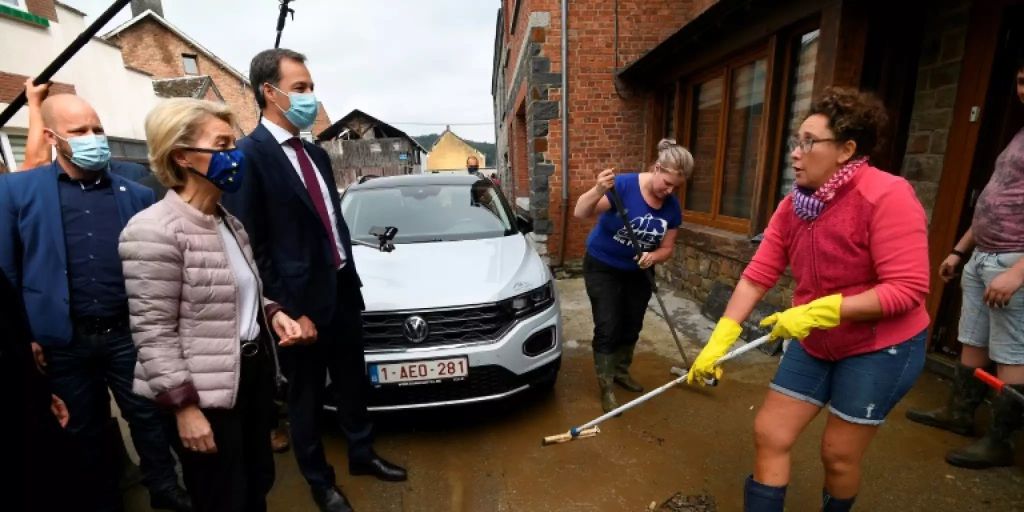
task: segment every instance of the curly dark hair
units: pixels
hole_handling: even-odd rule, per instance
[[[837,142],[854,141],[856,145],[855,156],[870,156],[883,140],[882,133],[888,122],[888,115],[882,102],[873,94],[850,88],[830,86],[822,94],[812,105],[806,117],[818,114],[824,115],[828,120],[828,126],[833,133]]]

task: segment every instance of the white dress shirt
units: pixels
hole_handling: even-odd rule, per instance
[[[295,150],[287,141],[298,136],[292,134],[287,130],[281,127],[264,117],[261,122],[281,146],[284,153],[288,159],[301,182],[305,185],[305,181],[299,164],[298,157]],[[339,235],[337,213],[331,200],[328,190],[321,173],[316,171],[316,176],[329,216],[334,239],[341,261],[339,269],[346,265],[347,257]],[[310,162],[316,169],[316,163],[310,156],[304,147],[303,151]],[[332,172],[330,168],[326,172]]]

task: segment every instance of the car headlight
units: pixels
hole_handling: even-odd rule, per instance
[[[512,314],[518,318],[529,316],[548,308],[554,301],[554,294],[553,281],[549,281],[542,286],[503,301]]]

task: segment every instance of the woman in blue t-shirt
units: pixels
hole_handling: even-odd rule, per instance
[[[616,175],[613,169],[607,169],[598,174],[596,185],[577,200],[574,216],[583,219],[597,217],[597,222],[587,239],[587,253],[584,260],[584,278],[594,317],[593,353],[601,394],[602,409],[606,412],[618,407],[612,389],[613,381],[631,392],[642,392],[643,388],[629,376],[628,371],[643,322],[645,311],[652,292],[647,278],[643,274],[655,264],[666,261],[671,257],[682,215],[680,205],[673,192],[692,174],[694,163],[691,153],[671,139],[664,139],[658,143],[658,156],[647,172]],[[614,187],[618,192],[641,248],[642,256],[638,259],[623,223],[613,208],[609,192]]]

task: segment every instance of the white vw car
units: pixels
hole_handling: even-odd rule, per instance
[[[550,271],[523,235],[530,230],[529,221],[516,218],[503,196],[489,180],[467,175],[417,175],[375,178],[348,188],[342,199],[342,212],[352,232],[354,257],[363,283],[366,367],[372,386],[370,410],[398,410],[462,404],[500,399],[533,388],[552,388],[560,368],[562,327],[558,300]]]

